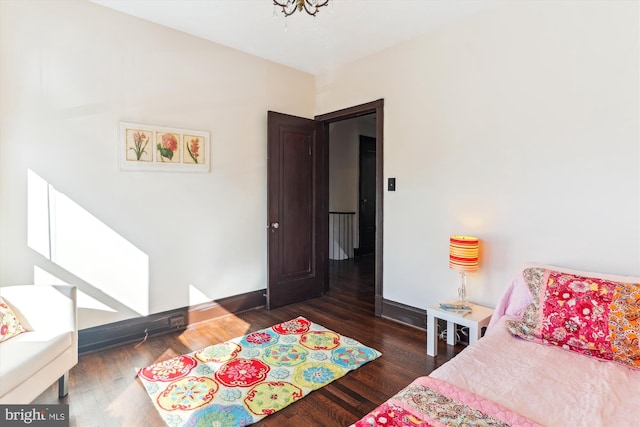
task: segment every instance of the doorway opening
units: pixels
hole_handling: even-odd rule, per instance
[[[328,275],[326,292],[329,288],[338,290],[345,299],[355,298],[377,316],[381,316],[382,306],[382,193],[383,172],[382,168],[383,100],[377,101],[319,116],[315,119],[323,122],[329,147],[329,246]]]

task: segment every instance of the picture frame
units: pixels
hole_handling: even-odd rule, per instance
[[[176,128],[121,121],[119,125],[118,148],[118,159],[119,169],[125,171],[191,172],[210,172],[210,133],[206,131]]]

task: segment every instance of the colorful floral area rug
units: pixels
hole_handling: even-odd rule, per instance
[[[366,363],[379,357],[381,353],[354,340],[327,329],[302,317],[298,318],[184,355],[151,365],[138,371],[138,376],[162,417],[168,426],[214,426],[229,427],[250,425],[300,399],[309,393],[341,377]]]

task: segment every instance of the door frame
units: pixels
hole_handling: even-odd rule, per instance
[[[375,213],[376,217],[375,254],[375,315],[379,317],[382,315],[383,295],[383,192],[384,185],[383,162],[383,149],[384,99],[379,99],[374,101],[328,113],[315,116],[314,119],[323,123],[325,144],[329,147],[329,124],[335,122],[346,120],[373,113],[376,115],[376,200]],[[325,288],[325,292],[329,290],[328,269]]]

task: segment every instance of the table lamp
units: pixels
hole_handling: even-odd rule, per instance
[[[458,298],[460,302],[467,302],[466,287],[466,272],[477,271],[479,266],[478,251],[479,253],[479,239],[471,236],[454,235],[450,237],[450,243],[449,268],[460,272],[461,280],[461,284],[458,290]]]

